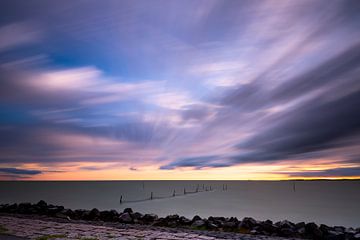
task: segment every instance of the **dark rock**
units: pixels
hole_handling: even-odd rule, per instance
[[[305,228],[305,224],[306,226],[305,222],[300,222],[295,224],[295,228],[299,230],[300,229]]]
[[[329,240],[345,240],[345,234],[343,232],[339,232],[331,230],[329,231],[328,231],[324,238],[324,239]]]
[[[218,225],[215,224],[210,222],[211,223],[209,223],[205,226],[207,226],[207,229],[212,230],[218,230],[219,226],[218,228]]]
[[[322,231],[320,230],[316,224],[312,222],[313,223],[308,223],[305,225],[306,235],[309,235],[311,238],[316,239],[321,239],[323,235]]]
[[[86,210],[80,209],[76,209],[74,212],[73,218],[79,220],[79,219],[83,219],[84,213],[85,215]]]
[[[88,210],[83,210],[82,214],[80,218],[80,219],[87,220],[91,220],[90,215],[90,211]]]
[[[124,213],[133,213],[133,212],[132,208],[125,208],[123,212]]]
[[[333,227],[334,231],[339,232],[340,232],[344,233],[345,231],[345,227],[339,226],[335,226]]]
[[[119,217],[119,221],[123,223],[131,223],[133,222],[133,218],[132,220],[130,213],[126,212],[122,213]]]
[[[305,227],[304,227],[297,229],[297,233],[301,236],[305,236],[306,235],[306,231]]]
[[[278,227],[276,225],[272,224],[272,221],[266,221],[262,223],[260,229],[265,232],[267,233],[271,233],[270,234],[278,231]]]
[[[191,225],[192,221],[189,219],[183,216],[182,215],[179,219],[179,223],[184,226],[186,226]]]
[[[74,216],[74,212],[70,209],[64,209],[59,213],[62,214],[70,218],[72,218]]]
[[[353,238],[354,239],[359,240],[360,238],[360,233],[358,233],[354,235]]]
[[[11,213],[16,213],[18,209],[18,204],[15,203],[15,204],[8,205],[6,211],[6,212]]]
[[[227,221],[229,222],[224,222],[222,225],[223,228],[228,230],[233,229],[237,227],[238,223],[234,221]]]
[[[100,218],[100,211],[98,209],[94,208],[89,212],[89,216],[88,216],[90,220],[99,220]]]
[[[242,222],[239,222],[237,231],[241,233],[246,234],[250,233],[251,229],[251,228],[247,222],[246,222],[240,221]]]
[[[158,216],[155,214],[145,214],[142,218],[141,220],[145,222],[145,223],[149,223],[153,222],[158,219]]]
[[[243,226],[247,226],[248,229],[251,229],[257,225],[257,221],[254,219],[250,217],[245,217],[241,222],[241,223]]]
[[[278,231],[279,236],[284,237],[292,237],[296,236],[297,231],[296,233],[295,229],[291,228],[286,228],[282,227],[284,228],[280,228]]]
[[[328,232],[332,230],[332,228],[324,224],[321,224],[319,228],[322,232],[323,234],[327,234]]]
[[[48,207],[47,210],[48,215],[53,216],[57,213],[62,212],[60,211],[64,210],[64,207],[62,206],[54,206],[52,205]]]
[[[112,217],[110,211],[104,210],[106,211],[101,211],[100,214],[100,219],[104,221],[108,222],[112,221]]]
[[[197,220],[193,222],[191,226],[191,227],[196,228],[206,227],[205,226],[205,221],[203,220]]]
[[[45,208],[49,205],[43,200],[40,200],[36,205],[41,208]]]
[[[141,213],[137,212],[129,214],[131,215],[131,216],[134,220],[138,220],[142,218],[143,216]]]
[[[17,208],[16,211],[18,213],[22,214],[26,214],[31,213],[30,210],[32,207],[31,203],[20,203]]]
[[[291,229],[291,228],[295,227],[295,224],[287,220],[282,220],[284,221],[278,222],[277,221],[276,225],[281,228],[287,228]]]
[[[179,215],[175,214],[176,215],[169,215],[164,219],[168,221],[173,221],[177,222],[179,219],[180,218]]]
[[[192,220],[192,222],[199,221],[197,220],[202,220],[200,216],[196,215],[195,215]]]

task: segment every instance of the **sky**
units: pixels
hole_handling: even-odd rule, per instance
[[[104,1],[86,0],[49,1],[45,0],[2,0],[0,10],[0,180],[117,180],[140,179],[203,179],[266,180],[330,178],[360,178],[360,1],[276,0],[225,0],[158,0],[146,1],[108,0]]]

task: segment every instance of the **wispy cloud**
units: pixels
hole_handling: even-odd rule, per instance
[[[43,171],[35,170],[22,169],[14,168],[0,168],[0,172],[3,173],[17,175],[35,175],[43,173],[41,172]]]
[[[274,176],[320,176],[341,174],[345,176],[358,175],[360,118],[356,107],[360,104],[359,66],[360,60],[358,1],[292,1],[276,2],[269,0],[260,2],[246,1],[147,2],[111,1],[107,4],[96,2],[62,3],[30,2],[22,6],[9,1],[0,10],[3,16],[0,23],[0,86],[0,164],[4,165],[3,175],[36,178],[56,174],[41,166],[73,163],[72,170],[92,174],[120,169],[134,175],[145,173],[149,167],[163,174],[200,170],[224,172],[235,170],[252,172],[251,165],[255,169],[269,168]],[[321,158],[339,161],[338,166],[325,161],[328,168],[291,170],[292,165],[303,161],[315,164]],[[35,14],[35,10],[48,14]]]

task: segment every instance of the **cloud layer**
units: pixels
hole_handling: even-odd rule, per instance
[[[270,1],[198,1],[174,2],[152,1],[64,2],[56,4],[40,1],[19,4],[15,1],[5,1],[1,10],[0,29],[0,171],[5,177],[51,175],[65,164],[70,165],[65,170],[94,172],[121,169],[138,174],[149,168],[158,172],[196,170],[214,169],[220,172],[230,168],[254,166],[287,165],[280,173],[285,177],[359,177],[360,114],[357,108],[360,104],[360,18],[358,12],[360,5],[359,1],[326,1],[276,2]],[[280,174],[277,169],[266,174]],[[301,165],[303,169],[291,170]]]

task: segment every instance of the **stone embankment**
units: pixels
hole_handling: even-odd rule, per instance
[[[221,217],[216,217],[202,218],[196,215],[191,219],[182,216],[172,215],[163,218],[153,214],[142,214],[137,212],[133,212],[131,208],[126,208],[122,213],[115,210],[105,211],[100,211],[96,209],[88,210],[75,210],[67,209],[62,206],[55,206],[41,201],[36,204],[25,203],[0,205],[0,214],[2,213],[2,219],[10,218],[17,214],[21,216],[31,216],[34,222],[41,221],[40,216],[51,218],[52,220],[63,220],[62,224],[70,224],[70,230],[72,225],[79,222],[86,223],[91,222],[93,226],[98,225],[114,224],[128,231],[129,226],[138,231],[143,231],[143,227],[151,227],[155,235],[163,228],[165,232],[177,234],[195,234],[193,231],[201,232],[199,236],[228,239],[244,239],[249,238],[258,239],[265,237],[274,239],[279,237],[327,240],[360,240],[360,228],[347,228],[340,226],[336,226],[332,227],[322,224],[320,226],[314,223],[293,223],[286,220],[274,223],[270,220],[262,221],[258,221],[249,217],[239,220],[234,217],[229,218]],[[181,239],[197,239],[189,236]],[[21,224],[26,224],[27,220],[22,220]],[[65,236],[72,238],[76,235],[74,231],[75,235]],[[152,239],[162,239],[155,236]],[[175,238],[180,236],[175,235],[171,236]],[[150,234],[145,236],[143,237],[152,236]],[[106,237],[101,236],[102,240]],[[165,239],[173,239],[173,238],[162,238]],[[21,229],[14,229],[16,231]]]

